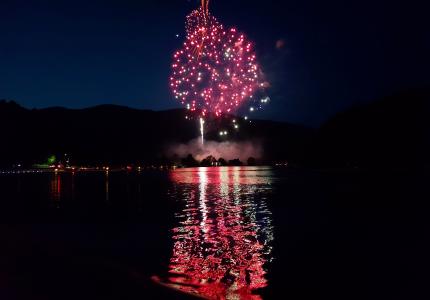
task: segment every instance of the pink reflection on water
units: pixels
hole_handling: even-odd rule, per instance
[[[270,184],[273,176],[271,168],[267,167],[212,167],[208,168],[196,168],[178,169],[171,172],[170,176],[173,181],[177,183],[192,183],[199,184],[201,181],[201,174],[204,174],[207,183],[212,184],[228,183],[229,184]]]
[[[265,277],[266,272],[265,265],[270,258],[271,248],[270,243],[273,238],[271,222],[271,213],[267,208],[264,199],[260,199],[258,195],[264,195],[270,191],[270,169],[262,169],[238,167],[228,168],[200,168],[175,171],[171,173],[172,180],[181,187],[182,194],[175,195],[185,203],[181,211],[177,213],[178,224],[173,230],[173,253],[170,261],[168,282],[183,291],[194,293],[209,299],[262,299],[257,293],[258,289],[266,287],[268,283]]]

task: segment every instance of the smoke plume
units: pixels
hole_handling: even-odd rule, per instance
[[[197,139],[192,140],[186,144],[177,144],[169,147],[166,154],[171,157],[176,154],[180,157],[185,157],[189,154],[192,154],[196,160],[200,161],[211,155],[217,159],[222,158],[226,160],[236,159],[238,158],[245,163],[249,157],[253,157],[257,159],[262,157],[263,151],[262,146],[257,142],[233,142],[225,141],[227,142],[206,141],[202,146],[201,139],[197,138]]]

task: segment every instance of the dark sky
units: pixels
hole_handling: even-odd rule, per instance
[[[264,112],[257,113],[256,117],[299,123],[316,126],[335,113],[356,104],[409,88],[418,87],[430,83],[430,34],[429,7],[424,6],[426,1],[334,1],[328,0],[256,1],[211,0],[211,12],[227,26],[234,25],[255,41],[261,64],[272,86],[270,93],[272,100]],[[154,1],[110,0],[38,1],[0,0],[0,98],[15,100],[26,107],[64,106],[74,108],[110,103],[157,110],[178,107],[169,91],[168,82],[172,52],[180,46],[184,32],[184,17],[199,4],[197,0]],[[275,47],[280,39],[285,44],[280,50]]]

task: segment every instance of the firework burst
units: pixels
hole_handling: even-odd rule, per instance
[[[244,34],[240,33],[234,28],[227,29],[214,17],[209,14],[207,3],[187,16],[186,27],[187,36],[182,48],[174,53],[172,67],[172,75],[170,79],[170,85],[176,99],[193,112],[198,111],[203,118],[210,113],[220,116],[226,113],[231,113],[249,99],[263,86],[258,63],[253,45]]]

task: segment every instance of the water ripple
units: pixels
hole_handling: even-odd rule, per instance
[[[232,168],[203,168],[173,171],[171,175],[174,185],[169,192],[170,197],[181,204],[181,209],[174,215],[178,223],[172,230],[173,249],[167,279],[167,283],[183,291],[197,294],[208,299],[261,299],[258,290],[267,286],[268,282],[266,278],[271,257],[273,236],[272,215],[265,202],[271,191],[272,170],[265,168],[254,168],[234,167]]]

